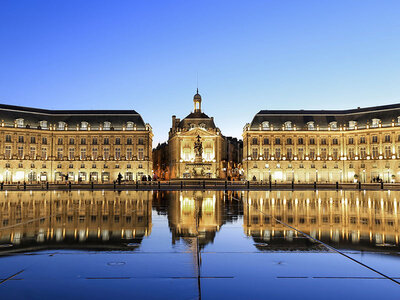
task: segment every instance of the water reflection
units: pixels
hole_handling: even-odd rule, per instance
[[[166,219],[171,235],[172,244],[181,241],[201,249],[214,242],[217,234],[228,223],[236,223],[243,228],[245,235],[252,237],[256,250],[268,251],[280,249],[311,250],[320,246],[305,237],[288,225],[308,234],[314,238],[341,248],[379,250],[397,250],[399,238],[398,192],[370,191],[366,192],[352,191],[343,192],[329,191],[316,192],[312,191],[234,192],[209,191],[141,192],[130,191],[116,192],[111,191],[49,192],[10,192],[1,194],[0,209],[0,251],[20,250],[29,249],[29,251],[48,248],[64,248],[106,250],[131,250],[139,247],[144,237],[151,236],[152,226],[152,210]],[[236,230],[230,237],[242,242],[243,230]]]
[[[151,233],[151,198],[148,192],[127,193],[123,192],[116,193],[112,191],[98,192],[81,191],[80,192],[11,192],[3,195],[0,205],[0,242],[4,247],[9,243],[15,248],[32,247],[31,251],[45,247],[103,249],[116,249],[136,247],[144,237]]]
[[[310,241],[296,231],[284,224],[286,224],[308,234],[314,238],[341,248],[350,248],[354,249],[391,247],[398,246],[399,238],[398,226],[399,222],[398,207],[398,193],[373,191],[368,192],[348,191],[344,192],[328,191],[317,192],[310,191],[288,192],[254,192],[244,193],[244,219],[243,224],[246,235],[253,237],[256,242],[276,243],[280,247],[304,248],[309,246]]]

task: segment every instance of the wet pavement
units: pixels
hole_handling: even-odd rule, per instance
[[[63,299],[84,298],[105,299],[123,297],[138,299],[274,299],[343,299],[400,298],[399,203],[400,192],[380,191],[258,191],[248,192],[194,191],[157,192],[147,191],[74,191],[70,192],[60,191],[0,192],[0,292],[3,299]]]

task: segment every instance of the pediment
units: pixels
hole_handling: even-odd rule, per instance
[[[181,136],[196,137],[199,135],[201,137],[210,137],[219,136],[213,131],[214,132],[206,131],[208,130],[201,128],[197,127],[188,131],[183,134],[181,134]]]

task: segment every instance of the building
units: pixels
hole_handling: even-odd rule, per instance
[[[227,179],[240,180],[243,176],[242,160],[243,156],[243,141],[236,138],[230,137],[224,137],[224,146],[225,144],[223,156],[222,167]]]
[[[184,178],[225,178],[226,175],[222,167],[225,140],[219,128],[216,127],[213,117],[207,116],[201,109],[202,98],[198,92],[193,97],[194,107],[194,112],[190,113],[187,117],[181,120],[172,115],[172,126],[170,130],[168,143],[169,147],[169,167],[171,179]]]
[[[155,177],[158,180],[169,180],[170,178],[169,165],[169,154],[168,150],[169,150],[168,144],[165,142],[161,144],[158,144],[156,148],[153,149],[153,169]]]
[[[244,127],[243,138],[244,150],[243,166],[246,178],[253,181],[292,182],[374,182],[378,181],[391,182],[400,181],[400,104],[345,110],[320,111],[314,110],[307,111],[303,110],[290,111],[272,110],[263,110],[256,114],[251,123]]]
[[[152,139],[153,135],[151,126],[143,121],[142,117],[134,110],[116,110],[112,111],[90,110],[50,110],[4,105],[0,105],[0,181],[9,183],[14,182],[63,182],[67,180],[73,182],[96,182],[103,183],[115,181],[120,173],[125,181],[140,180],[145,175],[152,175]]]

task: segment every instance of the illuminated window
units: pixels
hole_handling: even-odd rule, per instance
[[[144,149],[142,148],[138,148],[138,158],[139,160],[143,160],[144,156]]]
[[[115,158],[116,160],[120,160],[121,158],[121,148],[115,148]]]
[[[110,158],[110,149],[108,148],[104,148],[104,160],[109,160]]]
[[[128,120],[126,129],[129,130],[133,130],[134,128],[134,123],[130,121],[129,122]]]
[[[127,151],[127,154],[126,155],[128,160],[131,160],[132,158],[132,154],[133,152],[131,147],[128,147],[126,151]]]

